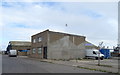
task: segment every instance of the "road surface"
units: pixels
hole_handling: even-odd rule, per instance
[[[70,66],[56,64],[44,62],[40,62],[40,60],[31,59],[22,57],[8,57],[7,55],[3,55],[2,58],[2,73],[101,73],[103,72],[89,70],[85,69],[82,69]]]

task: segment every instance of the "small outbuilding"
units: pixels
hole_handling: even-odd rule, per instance
[[[29,53],[31,46],[31,42],[25,41],[10,41],[7,47],[7,52],[8,52],[13,49],[16,50],[17,50],[17,54],[21,56],[27,56]]]

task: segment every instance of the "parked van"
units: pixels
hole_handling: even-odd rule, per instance
[[[12,57],[12,56],[16,57],[17,55],[17,50],[10,50],[8,55],[10,56],[8,57]]]
[[[104,55],[98,50],[96,49],[87,49],[86,52],[86,58],[93,58],[97,60],[98,60],[98,58],[99,56],[102,61],[104,59]],[[100,54],[99,55],[99,53],[100,53]]]

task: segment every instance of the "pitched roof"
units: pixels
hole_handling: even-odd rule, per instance
[[[73,34],[61,32],[52,31],[48,29],[46,30],[41,32],[33,35],[31,36],[35,36],[42,33],[47,32],[51,32],[60,34],[64,34],[74,36],[85,37],[86,39],[86,36],[84,36]]]
[[[25,41],[10,41],[9,44],[16,46],[31,46],[31,42]]]
[[[97,48],[98,50],[99,47],[87,41],[85,41],[84,44],[86,48],[88,47],[89,49],[89,47],[93,48]]]

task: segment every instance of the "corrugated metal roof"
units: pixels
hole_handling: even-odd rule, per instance
[[[95,46],[93,44],[87,41],[85,41],[85,46]]]
[[[31,46],[31,42],[25,41],[11,41],[9,42],[11,45],[18,46]]]
[[[97,47],[97,46],[87,41],[83,42],[85,43],[85,46],[92,46]]]

